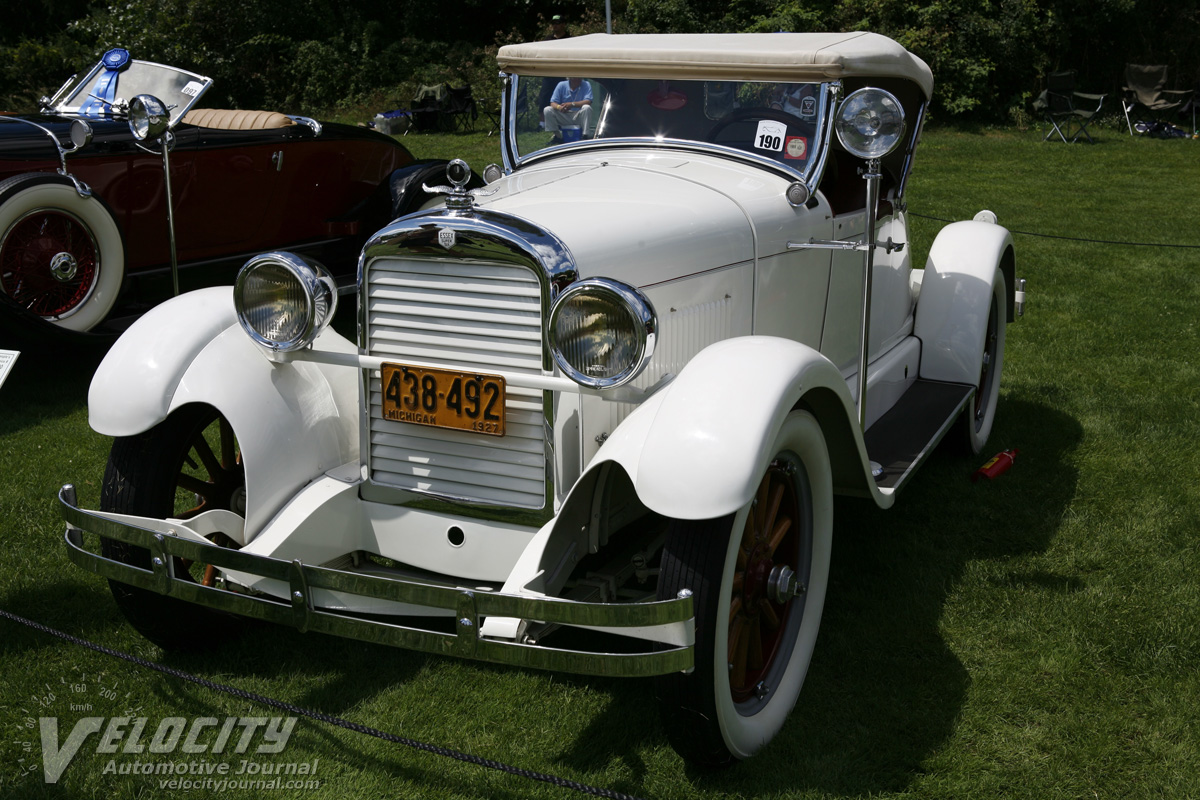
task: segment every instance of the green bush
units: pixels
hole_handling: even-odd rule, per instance
[[[494,84],[494,51],[499,44],[547,36],[549,14],[564,13],[572,35],[605,29],[601,6],[579,0],[557,0],[535,7],[533,0],[460,0],[451,14],[442,6],[422,0],[383,4],[352,0],[130,0],[94,8],[79,19],[50,20],[54,13],[80,15],[86,0],[65,0],[22,12],[19,24],[0,33],[0,98],[7,110],[28,110],[72,72],[85,67],[110,46],[125,46],[137,57],[171,63],[213,76],[217,83],[209,103],[243,107],[274,107],[306,114],[388,98],[404,104],[418,85],[432,83],[470,84],[484,97]],[[1082,13],[1071,0],[616,0],[613,5],[616,32],[839,31],[870,30],[890,36],[927,61],[936,76],[932,112],[939,117],[986,121],[1023,119],[1049,71],[1075,68],[1084,91],[1116,93],[1120,88],[1124,63],[1166,63],[1174,70],[1174,88],[1193,88],[1199,73],[1200,43],[1177,32],[1192,29],[1200,15],[1200,0],[1150,6],[1131,0],[1098,0]]]

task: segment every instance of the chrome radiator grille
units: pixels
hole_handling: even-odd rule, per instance
[[[367,274],[366,315],[369,354],[389,361],[423,364],[451,370],[542,374],[542,306],[540,282],[531,270],[509,264],[379,257],[370,263]],[[519,508],[542,508],[546,501],[546,425],[542,391],[507,386],[507,433],[503,438],[382,419],[380,373],[374,370],[370,376],[369,461],[373,483],[445,497]]]

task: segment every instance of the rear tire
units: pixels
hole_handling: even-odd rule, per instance
[[[71,180],[48,172],[14,176],[0,183],[0,290],[26,311],[64,329],[85,333],[103,321],[113,308],[124,278],[124,249],[120,230],[106,207],[95,197],[81,197]]]
[[[698,521],[675,520],[670,524],[662,558],[658,594],[660,599],[674,598],[682,588],[692,591],[696,618],[695,667],[692,673],[668,675],[657,679],[657,695],[669,741],[683,757],[701,767],[719,767],[753,755],[779,732],[798,697],[816,641],[827,583],[832,535],[832,482],[827,450],[818,422],[805,411],[790,413],[779,433],[754,500],[736,513],[723,518]],[[787,570],[805,590],[795,595],[784,592]]]
[[[160,519],[172,518],[185,519],[219,507],[244,515],[244,473],[233,430],[215,408],[203,405],[189,405],[176,410],[165,420],[142,434],[115,439],[102,484],[101,510]],[[225,640],[244,623],[243,618],[112,580],[108,581],[115,602],[131,625],[146,638],[168,650],[206,650]],[[151,557],[146,549],[107,539],[100,540],[103,556],[149,570]],[[211,568],[174,558],[175,576],[207,584],[214,576]]]
[[[1003,273],[998,272],[991,296],[988,319],[986,325],[979,380],[973,402],[963,412],[960,424],[962,447],[969,454],[976,455],[982,452],[985,447],[994,423],[1004,358],[1006,329],[1005,312],[1006,284]]]

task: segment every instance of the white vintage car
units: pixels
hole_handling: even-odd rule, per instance
[[[796,701],[817,639],[832,546],[834,494],[852,495],[886,508],[943,436],[979,453],[994,423],[1007,324],[1022,310],[1010,235],[989,211],[941,230],[922,270],[911,265],[905,189],[933,81],[927,65],[893,41],[870,33],[592,36],[502,47],[504,165],[486,169],[486,187],[468,190],[470,169],[455,161],[435,206],[392,222],[366,244],[358,264],[358,342],[327,328],[338,299],[320,265],[288,253],[266,253],[247,262],[235,286],[187,293],[146,313],[112,348],[90,387],[90,424],[115,438],[98,512],[81,510],[69,485],[60,493],[74,562],[109,579],[118,605],[136,629],[163,646],[212,645],[246,616],[428,652],[596,675],[654,676],[670,742],[694,763],[721,764],[753,755],[779,731]],[[537,106],[542,90],[572,77],[578,102],[558,117]]]

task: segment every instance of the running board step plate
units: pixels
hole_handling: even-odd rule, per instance
[[[891,409],[867,430],[864,437],[868,453],[872,460],[882,466],[884,472],[877,480],[877,486],[882,489],[898,490],[942,439],[974,395],[975,387],[967,385],[923,380],[917,380]]]

